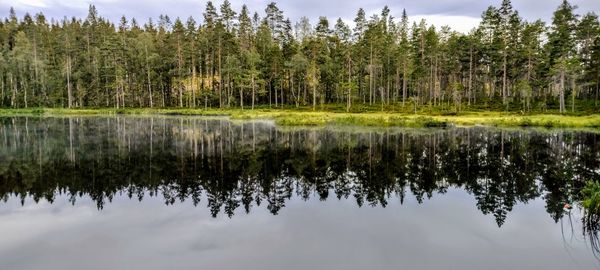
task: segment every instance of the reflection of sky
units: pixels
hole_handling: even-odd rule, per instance
[[[591,269],[600,267],[582,240],[579,223],[575,224],[575,239],[567,244],[571,257],[562,241],[560,224],[555,224],[545,210],[545,203],[538,199],[526,205],[519,205],[511,212],[502,228],[498,228],[493,217],[483,215],[476,207],[474,199],[463,191],[451,188],[447,194],[434,194],[433,198],[420,205],[411,197],[402,205],[395,199],[386,208],[366,206],[359,208],[352,198],[339,200],[332,197],[326,201],[292,199],[278,216],[272,216],[265,207],[255,207],[248,216],[240,209],[232,219],[223,216],[213,219],[203,204],[195,209],[190,201],[166,207],[160,198],[147,197],[141,202],[118,196],[100,212],[91,200],[79,199],[75,206],[70,205],[65,197],[59,197],[54,204],[43,203],[35,204],[30,201],[23,207],[14,199],[0,205],[0,269],[399,269]]]

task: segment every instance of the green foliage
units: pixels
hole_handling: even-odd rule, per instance
[[[327,105],[320,111],[313,111],[311,106],[306,106],[272,109],[267,106],[257,106],[255,110],[231,109],[209,109],[174,108],[152,109],[148,108],[90,109],[42,109],[38,108],[22,109],[0,109],[0,115],[107,115],[124,114],[147,115],[191,115],[214,116],[227,116],[233,119],[271,119],[280,125],[293,126],[354,125],[358,126],[399,127],[439,127],[443,128],[453,126],[475,126],[479,125],[503,127],[525,127],[595,129],[600,128],[600,115],[576,116],[569,116],[553,114],[532,114],[526,115],[501,112],[489,112],[463,111],[459,113],[432,108],[432,111],[415,114],[409,110],[405,112],[394,111],[389,107],[387,112],[381,112],[381,107],[358,106],[354,107],[352,112],[347,113],[345,105],[334,106]]]
[[[240,12],[234,11],[229,0],[217,6],[208,0],[201,24],[191,17],[186,20],[161,15],[157,22],[150,20],[141,25],[133,18],[122,17],[118,22],[112,22],[100,16],[92,4],[85,19],[65,19],[59,22],[48,22],[42,14],[17,18],[13,11],[0,25],[0,107],[21,108],[31,107],[74,108],[111,107],[116,109],[157,107],[202,108],[260,107],[281,108],[312,105],[312,110],[345,104],[343,111],[360,112],[375,108],[417,113],[436,110],[460,112],[476,107],[481,110],[534,111],[567,113],[565,99],[569,99],[572,113],[597,113],[600,97],[600,22],[593,12],[579,17],[574,6],[564,0],[554,13],[552,24],[548,27],[540,20],[530,22],[523,19],[508,0],[504,0],[498,7],[491,6],[483,13],[480,25],[470,33],[459,33],[447,27],[436,27],[423,20],[410,25],[406,10],[398,20],[387,6],[373,15],[358,9],[353,30],[339,17],[334,24],[326,17],[320,17],[313,25],[306,16],[294,25],[275,2],[267,5],[264,18],[243,6]]]
[[[597,215],[600,214],[600,183],[596,181],[590,181],[586,183],[586,185],[581,191],[583,199],[582,201],[582,205],[590,215],[591,214]]]

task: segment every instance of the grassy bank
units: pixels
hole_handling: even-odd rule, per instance
[[[479,125],[501,127],[521,127],[600,128],[600,114],[582,115],[534,114],[528,114],[497,112],[462,112],[458,114],[445,114],[440,112],[409,114],[410,113],[371,111],[359,113],[350,113],[331,111],[318,111],[314,112],[308,108],[292,109],[274,109],[262,108],[253,110],[227,109],[140,109],[133,108],[123,109],[102,108],[98,109],[64,109],[35,108],[31,109],[0,109],[0,116],[23,115],[51,116],[72,115],[115,115],[119,114],[134,115],[190,115],[213,116],[227,116],[233,119],[273,119],[278,125],[293,126],[348,125],[370,126],[425,127],[468,126]]]

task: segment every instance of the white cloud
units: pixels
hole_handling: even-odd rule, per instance
[[[320,16],[327,16],[333,23],[339,16],[346,21],[353,21],[359,8],[364,8],[369,18],[371,14],[379,14],[383,6],[388,5],[391,10],[391,15],[397,18],[401,16],[402,10],[405,8],[411,20],[418,21],[423,18],[439,27],[443,25],[448,25],[459,32],[467,32],[478,23],[481,13],[490,5],[498,6],[502,0],[422,0],[418,1],[406,0],[383,0],[361,1],[331,0],[327,1],[319,0],[275,0],[286,16],[296,22],[301,16],[308,16],[313,23]],[[156,18],[161,14],[166,14],[173,18],[177,17],[184,18],[191,16],[195,17],[197,21],[201,21],[205,6],[207,1],[187,0],[146,0],[142,1],[136,0],[0,0],[0,17],[5,17],[8,13],[9,7],[14,6],[19,17],[26,12],[31,14],[42,12],[49,18],[78,17],[85,17],[87,13],[89,4],[95,4],[101,16],[116,21],[123,15],[129,18],[135,17],[140,22],[145,22],[149,17]],[[542,19],[550,22],[553,12],[562,0],[545,0],[542,5],[539,0],[514,0],[513,5],[526,20]],[[249,9],[263,15],[266,5],[273,0],[254,0],[250,1],[230,0],[234,9],[239,11],[244,3],[248,5]],[[580,14],[600,10],[600,0],[569,0],[575,5],[580,7],[575,11]],[[223,0],[213,0],[215,6],[219,7]]]
[[[415,15],[411,17],[414,22],[419,23],[423,19],[427,22],[428,26],[432,24],[439,28],[443,26],[448,26],[452,29],[459,32],[466,33],[470,32],[474,28],[480,23],[481,19],[472,17],[464,16],[437,15],[436,15]]]
[[[34,7],[39,8],[43,8],[48,7],[48,6],[44,0],[20,0],[16,2],[19,3],[24,6]]]

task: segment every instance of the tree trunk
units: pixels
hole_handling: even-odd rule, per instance
[[[469,107],[471,105],[472,91],[472,78],[473,72],[472,74],[473,64],[473,51],[471,47],[470,51],[469,68],[469,74],[468,89],[469,95],[468,99],[468,103]]]
[[[177,44],[178,64],[178,80],[177,85],[179,96],[179,106],[180,108],[183,107],[183,93],[181,84],[182,76],[181,70],[182,68],[182,56],[180,40],[178,38]]]
[[[296,93],[295,88],[294,79],[294,75],[292,71],[290,71],[289,78],[289,82],[290,88],[292,95],[292,99],[295,104],[296,108],[300,107],[298,103],[300,92],[298,87],[298,93]]]
[[[222,98],[222,84],[223,80],[222,79],[221,52],[221,39],[219,36],[218,43],[218,65],[219,83],[219,108],[221,108],[223,107]]]
[[[575,110],[575,100],[577,95],[577,91],[575,79],[573,79],[571,80],[572,94],[572,111],[574,114]]]
[[[240,102],[241,108],[243,111],[244,107],[243,98],[243,93],[242,88],[240,85],[239,90]]]
[[[21,87],[23,88],[24,98],[24,107],[26,108],[28,107],[27,94],[27,87]],[[25,79],[23,78],[21,78],[22,82],[22,85],[25,85]]]
[[[16,105],[16,99],[17,87],[14,79],[12,73],[10,75],[10,81],[12,90],[11,101],[11,107],[13,107],[13,109]]]
[[[34,33],[33,41],[33,45],[32,47],[34,59],[33,65],[34,67],[34,74],[35,78],[33,84],[33,90],[32,94],[35,98],[35,90],[37,86],[38,88],[39,82],[39,77],[38,66],[37,47],[37,43],[36,38]],[[38,102],[38,107],[39,105],[39,100]]]
[[[252,91],[252,98],[251,105],[252,103],[251,107],[253,111],[254,110],[255,100],[255,80],[254,75],[253,73],[251,77]]]
[[[148,87],[149,103],[151,109],[153,106],[153,101],[151,85],[150,71],[147,46],[145,44],[146,61],[147,79]]]
[[[120,92],[119,87],[121,86],[117,85],[116,93],[117,92],[115,95],[115,108],[118,109],[119,109],[120,104],[119,99],[119,90]]]
[[[565,111],[565,102],[564,98],[565,84],[565,70],[564,66],[562,66],[560,72],[560,84],[559,95],[560,109],[560,113],[564,113]]]
[[[70,79],[71,75],[71,57],[69,56],[67,56],[67,65],[66,69],[67,77],[67,87],[68,103],[68,107],[69,109],[72,108],[72,98],[73,100],[72,93],[72,88]]]
[[[196,106],[196,90],[197,86],[196,77],[196,69],[195,62],[196,61],[192,60],[192,90],[192,107],[195,108]]]
[[[503,105],[507,106],[507,56],[506,52],[504,52],[503,63],[503,78],[502,89]]]
[[[404,108],[406,100],[407,96],[407,62],[405,58],[403,61],[403,75],[402,90],[403,94],[402,101],[402,105]]]
[[[227,84],[226,82],[227,88],[227,92],[226,90],[227,98],[227,108],[231,107],[230,106],[231,100],[231,93],[232,89],[231,76],[230,78],[231,73],[229,72],[227,72]]]
[[[315,111],[316,107],[316,89],[317,89],[316,85],[313,85],[313,111]]]
[[[374,86],[373,63],[373,49],[371,44],[370,51],[369,70],[369,105],[372,105],[373,103],[373,90]]]
[[[352,85],[351,84],[351,63],[349,58],[348,65],[348,89],[347,106],[347,112],[349,112],[350,111],[351,103]]]
[[[594,103],[594,105],[598,106],[598,97],[600,90],[600,73],[598,73],[598,78],[596,78],[596,99]]]
[[[5,89],[5,80],[4,76],[0,76],[0,84],[1,82],[0,91],[1,91],[0,96],[0,106],[2,106],[4,105]]]

